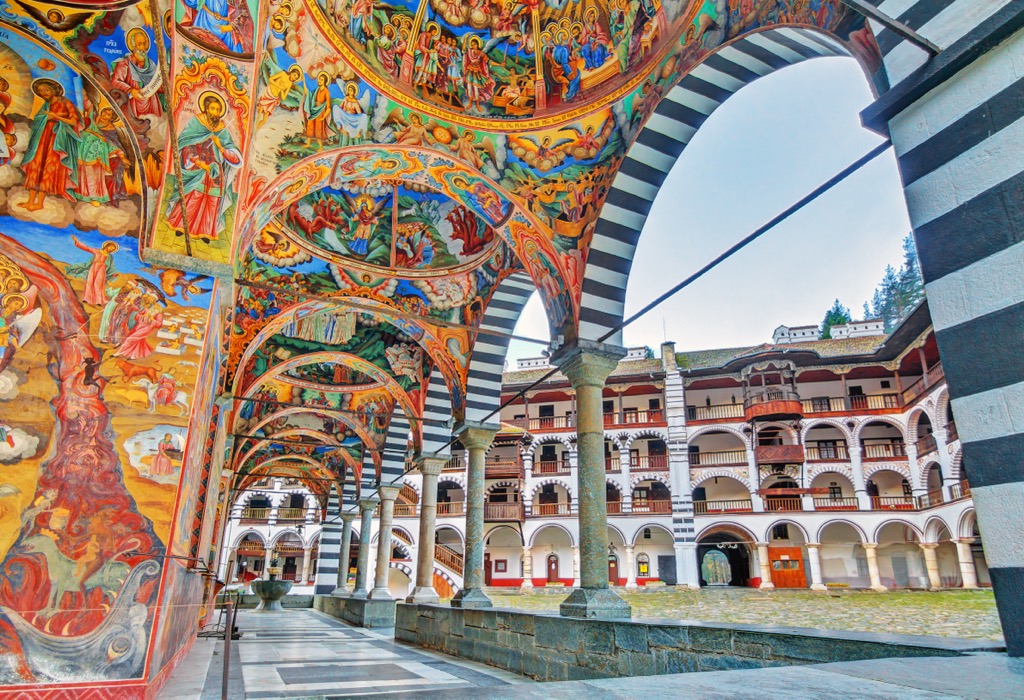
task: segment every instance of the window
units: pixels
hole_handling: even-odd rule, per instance
[[[644,528],[643,533],[643,539],[649,540],[652,539],[652,535],[651,530],[650,528]]]
[[[856,557],[855,556],[858,577],[864,578],[869,577],[869,571],[866,556],[862,553],[858,553]]]
[[[891,387],[890,381],[888,380],[882,380],[880,383],[880,387],[883,389],[887,389]]]
[[[653,398],[648,400],[648,410],[660,410],[661,405],[660,403],[660,399],[657,398]]]
[[[829,499],[836,500],[842,498],[842,490],[840,486],[835,482],[831,482],[829,486]]]
[[[507,572],[507,560],[495,560],[495,571],[499,573]]]
[[[788,525],[784,523],[773,526],[772,531],[772,540],[789,540]]]
[[[902,485],[903,495],[906,497],[911,497],[913,494],[911,487],[907,480],[908,479],[902,479]]]

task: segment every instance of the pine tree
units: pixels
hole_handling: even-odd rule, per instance
[[[819,330],[819,339],[831,339],[831,328],[835,325],[841,325],[852,321],[852,317],[849,309],[843,306],[837,298],[832,306],[826,313]]]
[[[923,281],[920,272],[913,235],[909,234],[903,241],[904,257],[903,263],[898,271],[889,265],[870,302],[864,304],[865,318],[869,316],[883,319],[886,333],[891,332],[924,298]]]

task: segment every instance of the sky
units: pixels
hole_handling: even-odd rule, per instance
[[[820,58],[782,69],[741,89],[712,114],[691,141],[662,186],[640,238],[627,291],[627,317],[881,142],[883,138],[860,125],[859,112],[874,100],[859,64],[848,58]],[[768,343],[776,326],[819,323],[836,297],[860,319],[864,302],[870,299],[888,264],[898,268],[902,261],[902,240],[911,229],[895,159],[889,151],[624,330],[626,346],[648,345],[656,349],[667,337],[681,351]],[[549,338],[542,308],[536,293],[527,305],[514,333],[533,338]],[[538,356],[543,346],[512,340],[508,354],[510,370],[518,358]]]

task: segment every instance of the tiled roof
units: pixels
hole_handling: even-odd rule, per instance
[[[638,374],[659,373],[663,372],[663,366],[660,358],[637,360],[622,360],[610,376],[625,376]],[[503,384],[526,384],[536,381],[545,375],[551,368],[534,368],[522,370],[507,371],[503,373]],[[562,373],[558,372],[547,381],[568,381]]]
[[[820,340],[779,344],[765,343],[760,345],[744,347],[704,350],[677,353],[677,363],[681,370],[690,371],[722,367],[742,358],[774,352],[812,352],[823,358],[834,358],[870,354],[874,352],[884,343],[886,335],[874,335],[853,338]]]

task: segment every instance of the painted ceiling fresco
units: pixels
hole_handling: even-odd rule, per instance
[[[143,684],[157,677],[189,639],[210,586],[191,569],[214,553],[231,498],[269,474],[305,480],[325,508],[332,488],[372,488],[383,472],[385,440],[393,415],[410,422],[409,451],[420,449],[428,381],[442,379],[454,421],[464,417],[474,344],[498,286],[512,274],[529,275],[542,299],[552,337],[576,338],[582,283],[596,223],[623,157],[663,96],[694,67],[735,38],[776,26],[800,26],[833,35],[871,70],[873,40],[860,19],[834,0],[1,0],[0,15],[0,460],[0,684],[98,681]]]

